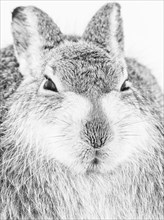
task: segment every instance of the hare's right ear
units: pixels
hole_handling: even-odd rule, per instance
[[[14,41],[14,46],[17,58],[20,65],[20,70],[23,75],[33,74],[38,74],[41,72],[41,68],[43,64],[43,58],[46,52],[57,46],[61,42],[63,41],[63,36],[60,30],[48,15],[39,9],[32,6],[26,7],[19,7],[14,10],[12,14],[12,30]]]
[[[117,54],[121,54],[124,50],[124,42],[123,31],[121,14],[120,9],[120,5],[117,3],[108,3],[98,10],[98,11],[93,17],[89,23],[83,35],[83,39],[94,43],[106,50],[108,51],[112,51]]]

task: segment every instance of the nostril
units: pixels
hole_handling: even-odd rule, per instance
[[[96,149],[101,148],[103,146],[103,142],[102,144],[100,143],[95,143],[91,145],[93,146],[92,147]]]

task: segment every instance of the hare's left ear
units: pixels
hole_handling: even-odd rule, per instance
[[[12,31],[14,43],[14,46],[17,58],[20,65],[20,70],[23,75],[37,75],[41,73],[42,66],[43,64],[44,58],[48,51],[58,46],[64,39],[63,35],[58,27],[46,13],[35,7],[31,6],[25,7],[19,7],[14,10],[12,14]]]
[[[86,29],[83,35],[83,39],[87,40],[85,41],[90,41],[100,46],[108,51],[121,52],[124,50],[124,42],[122,25],[122,21],[120,13],[120,5],[117,3],[109,3],[102,7],[94,16],[91,20]]]

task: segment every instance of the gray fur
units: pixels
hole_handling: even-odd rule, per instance
[[[114,34],[119,45],[120,49],[124,50],[124,42],[122,24],[122,19],[120,13],[120,5],[116,3],[114,4],[107,4],[102,7],[94,16],[88,25],[82,37],[88,41],[95,42],[93,43],[97,44],[105,49],[111,50],[107,47],[112,36],[112,34]],[[111,33],[110,30],[110,28],[112,24],[111,20],[110,15],[114,8],[116,8],[117,14],[116,19],[118,23],[117,28],[116,26],[116,31],[115,33]]]
[[[35,25],[35,21],[34,19],[34,24],[29,23],[28,17],[31,16],[37,17],[37,26],[38,30],[37,30],[40,36],[44,41],[43,46],[42,44],[43,49],[50,49],[54,47],[59,44],[62,40],[63,36],[61,32],[57,26],[46,13],[35,7],[29,6],[28,8],[24,7],[20,7],[16,8],[13,12],[13,19],[12,26],[14,38],[15,42],[14,43],[18,54],[28,49],[29,46],[34,43],[31,38],[32,38],[34,34]],[[28,31],[29,27],[32,30]]]
[[[82,38],[74,36],[66,36],[61,34],[58,28],[46,14],[35,8],[29,7],[40,22],[38,29],[39,34],[46,44],[43,44],[44,56],[41,63],[39,75],[32,71],[28,77],[24,73],[20,74],[18,68],[19,58],[22,50],[30,56],[28,49],[28,40],[23,36],[18,44],[17,30],[14,34],[15,46],[18,53],[18,62],[15,56],[13,46],[9,46],[1,51],[1,97],[1,126],[2,134],[0,153],[0,219],[89,219],[164,219],[164,178],[163,119],[163,95],[154,77],[148,69],[131,58],[123,58],[123,39],[121,18],[117,19],[120,33],[115,36],[121,49],[120,54],[115,54],[107,40],[109,32],[103,32],[103,35],[97,35],[97,30],[102,31],[102,24],[109,24],[108,15],[114,6],[120,10],[119,4],[107,4],[93,17]],[[89,120],[85,123],[80,135],[85,142],[98,148],[113,138],[112,124],[108,122],[100,103],[102,96],[107,95],[117,88],[118,83],[122,75],[123,70],[127,69],[129,79],[132,83],[133,96],[127,99],[125,94],[121,96],[121,102],[134,109],[134,113],[148,122],[149,128],[148,132],[150,142],[149,151],[141,150],[129,160],[120,164],[113,169],[104,171],[97,166],[86,168],[87,154],[83,155],[84,172],[78,173],[75,169],[43,154],[38,148],[37,143],[33,143],[26,132],[33,117],[38,121],[42,121],[48,125],[54,122],[54,113],[63,105],[64,93],[48,96],[38,95],[38,90],[45,74],[47,66],[51,67],[54,75],[59,77],[66,91],[85,97],[92,103],[93,108],[89,113]],[[19,8],[13,15],[21,24],[25,22],[27,17],[22,20],[22,9]],[[21,75],[25,75],[23,81]],[[110,108],[112,103],[108,103]]]

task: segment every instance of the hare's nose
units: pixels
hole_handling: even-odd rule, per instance
[[[92,119],[91,121],[87,121],[85,125],[84,126],[82,138],[86,142],[94,148],[96,149],[100,148],[105,145],[106,142],[109,137],[110,137],[109,133],[109,128],[108,124],[104,121],[99,119]]]

